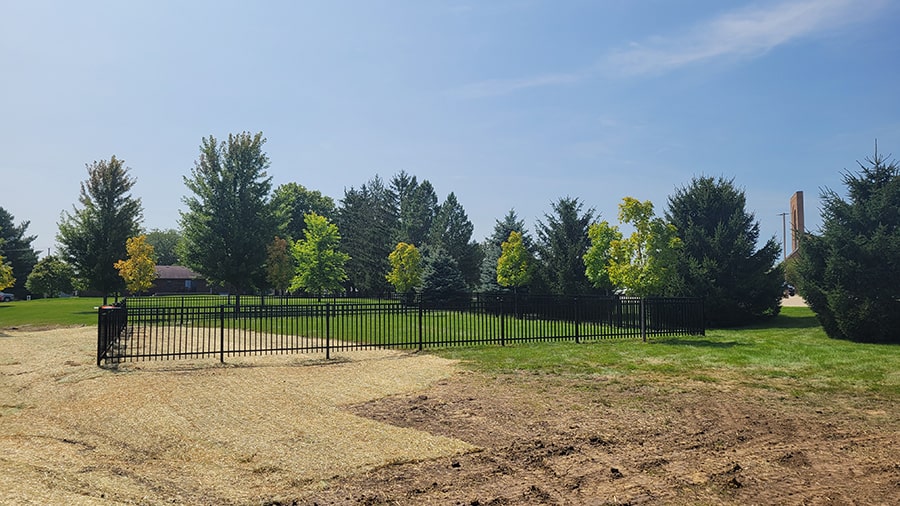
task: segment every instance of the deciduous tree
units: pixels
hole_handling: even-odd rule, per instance
[[[523,242],[523,235],[516,231],[511,231],[507,241],[501,243],[501,254],[497,263],[497,280],[498,284],[504,287],[511,288],[515,290],[530,283],[532,276],[532,259]]]
[[[60,258],[54,255],[48,255],[40,260],[34,267],[26,282],[26,287],[30,292],[48,297],[57,297],[61,293],[72,293],[74,290],[73,280],[75,275],[74,269]]]
[[[304,290],[312,294],[320,296],[327,292],[333,292],[338,291],[342,288],[341,284],[347,277],[344,266],[351,256],[338,250],[341,238],[337,226],[325,218],[314,213],[308,213],[305,218],[304,238],[295,242],[293,248],[293,252],[296,263],[296,273],[291,285],[291,290]]]
[[[7,263],[4,256],[0,255],[0,290],[6,289],[14,284],[16,280],[13,274],[13,269],[11,265]]]
[[[146,234],[146,240],[149,245],[153,246],[156,258],[159,265],[179,265],[179,260],[177,256],[178,246],[181,239],[181,233],[174,229],[153,229]]]
[[[60,255],[75,269],[76,275],[84,287],[102,292],[104,295],[120,291],[125,285],[114,267],[116,261],[126,256],[126,241],[139,233],[142,216],[141,200],[129,194],[136,181],[128,175],[129,169],[124,166],[124,161],[112,156],[109,161],[101,160],[87,165],[88,179],[82,183],[79,201],[82,207],[74,209],[73,213],[64,212],[61,218],[57,240],[60,246]]]
[[[612,258],[611,244],[615,241],[621,241],[623,237],[617,227],[611,225],[605,220],[599,223],[594,223],[589,226],[588,235],[590,242],[590,246],[584,257],[584,261],[586,268],[585,274],[595,288],[601,289],[608,293],[616,288],[610,278],[609,270]]]
[[[495,225],[492,234],[483,241],[482,246],[483,257],[480,274],[479,290],[488,292],[501,290],[503,287],[497,283],[497,273],[498,261],[502,252],[501,247],[502,243],[508,240],[510,233],[515,231],[521,233],[523,246],[533,261],[534,259],[534,243],[526,229],[524,221],[520,220],[512,208],[502,220],[495,220]],[[531,266],[534,268],[534,261]]]
[[[642,297],[670,295],[677,291],[678,283],[676,258],[682,246],[673,225],[655,217],[652,202],[648,201],[641,202],[631,197],[625,197],[619,207],[619,223],[630,225],[634,230],[630,236],[610,240],[610,252],[607,267],[610,281],[615,285],[626,289],[629,294]],[[588,266],[588,270],[599,270],[599,266]],[[610,233],[601,231],[597,236],[602,237]]]
[[[268,246],[266,267],[267,273],[267,280],[270,284],[277,292],[282,293],[286,291],[290,286],[296,271],[288,240],[276,236],[271,244]]]
[[[422,256],[416,245],[400,242],[389,256],[389,261],[392,268],[386,277],[398,293],[405,294],[409,293],[413,291],[422,284],[422,278],[424,271]]]
[[[155,266],[157,265],[153,246],[148,243],[145,235],[135,236],[126,240],[127,259],[118,260],[114,265],[125,282],[127,289],[133,293],[139,294],[152,286],[156,276]]]
[[[310,190],[298,183],[292,182],[278,186],[273,193],[272,204],[280,232],[290,240],[296,240],[302,238],[305,227],[305,215],[309,213],[315,213],[332,221],[336,218],[337,211],[333,199],[316,190]]]
[[[266,248],[275,235],[275,222],[269,199],[271,180],[266,171],[270,164],[267,156],[262,149],[265,140],[261,133],[253,134],[245,132],[237,135],[230,134],[227,140],[220,143],[212,136],[203,139],[200,146],[200,156],[189,176],[184,178],[185,185],[193,194],[183,198],[188,210],[181,214],[182,241],[179,255],[186,265],[215,284],[222,284],[239,293],[244,293],[265,284]]]

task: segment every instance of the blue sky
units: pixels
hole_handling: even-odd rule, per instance
[[[652,201],[661,215],[669,195],[699,174],[732,178],[745,192],[765,238],[782,236],[781,217],[794,190],[805,191],[808,229],[819,227],[818,194],[824,186],[843,192],[840,173],[872,154],[876,137],[881,153],[900,153],[900,2],[873,0],[672,1],[668,0],[326,1],[37,1],[4,1],[0,18],[0,204],[21,221],[29,219],[37,250],[54,249],[60,212],[73,209],[88,163],[115,155],[125,160],[137,182],[133,194],[143,200],[145,228],[176,228],[185,190],[183,181],[197,157],[202,136],[263,131],[275,185],[294,181],[340,200],[345,188],[360,186],[377,174],[386,180],[401,170],[431,181],[442,199],[453,190],[475,226],[475,239],[482,240],[512,207],[532,231],[559,197],[574,196],[612,222],[624,195]]]

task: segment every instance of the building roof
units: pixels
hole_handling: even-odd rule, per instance
[[[182,266],[170,266],[156,265],[155,270],[158,279],[175,279],[179,280],[196,279],[202,278],[201,276],[190,269]]]

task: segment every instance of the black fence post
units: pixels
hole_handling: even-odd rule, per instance
[[[223,304],[220,308],[220,363],[224,364],[225,328],[225,307]]]
[[[639,311],[640,315],[640,330],[642,341],[646,342],[647,338],[646,325],[646,319],[647,315],[646,313],[645,298],[641,296],[640,301],[640,307]]]
[[[579,313],[579,301],[578,297],[573,297],[574,305],[574,312],[575,336],[575,340],[576,344],[580,343],[580,328],[579,322],[580,324]]]
[[[421,299],[418,302],[418,350],[421,351],[423,350],[423,316],[424,311]]]
[[[105,354],[106,350],[104,343],[103,335],[105,324],[105,319],[104,310],[102,306],[98,310],[98,323],[97,358],[97,366],[100,367],[101,365],[102,359]]]
[[[330,330],[331,308],[331,304],[326,302],[325,307],[326,331],[326,360],[330,360]]]
[[[499,314],[500,320],[500,328],[501,346],[505,346],[505,323],[506,317],[504,307],[505,298],[502,296],[498,296],[500,308]],[[515,302],[517,306],[517,298]]]

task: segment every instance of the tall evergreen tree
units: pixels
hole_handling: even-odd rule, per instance
[[[468,287],[473,288],[477,285],[479,279],[482,256],[480,246],[472,240],[474,226],[468,218],[462,206],[458,201],[455,195],[452,191],[441,205],[431,229],[429,241],[430,246],[444,250],[455,262]]]
[[[81,285],[89,289],[101,292],[105,295],[121,291],[124,286],[124,282],[114,267],[114,263],[127,255],[126,246],[127,239],[139,233],[142,219],[142,211],[140,199],[132,197],[130,192],[136,181],[128,175],[129,169],[124,166],[124,161],[112,156],[109,161],[101,160],[87,165],[88,179],[82,183],[79,200],[81,208],[75,208],[73,213],[64,212],[61,218],[57,240],[60,245],[60,254],[75,270]]]
[[[900,343],[900,166],[894,161],[889,161],[878,154],[877,149],[874,158],[867,158],[857,174],[845,173],[843,179],[849,198],[845,200],[832,190],[822,191],[822,228],[820,234],[802,234],[797,265],[799,289],[830,337],[856,341]]]
[[[548,290],[555,294],[567,295],[587,293],[591,292],[591,284],[586,276],[583,258],[589,247],[588,227],[594,220],[594,209],[588,209],[582,213],[582,205],[577,198],[564,197],[552,204],[553,214],[545,214],[546,223],[539,221],[537,228],[538,243],[537,248],[540,262],[539,273]]]
[[[32,246],[32,242],[36,239],[36,236],[26,236],[26,230],[31,222],[25,221],[16,226],[13,215],[0,206],[0,254],[6,255],[7,261],[16,277],[16,283],[6,291],[12,291],[18,298],[24,298],[26,280],[32,269],[38,261],[38,255]]]
[[[425,259],[425,267],[422,291],[422,298],[425,303],[434,306],[452,306],[465,301],[468,288],[459,268],[453,257],[440,247],[429,247]]]
[[[339,211],[337,223],[341,231],[341,251],[353,253],[346,265],[348,288],[359,292],[376,295],[391,291],[384,274],[390,270],[388,256],[396,245],[394,241],[398,225],[394,196],[384,185],[381,179],[377,176],[358,189],[352,188],[345,190]]]
[[[267,248],[275,235],[275,222],[269,200],[271,181],[265,170],[269,167],[269,159],[262,149],[265,140],[260,132],[255,135],[245,132],[237,135],[229,134],[227,141],[219,142],[212,136],[203,139],[200,148],[200,158],[184,182],[193,195],[183,198],[188,210],[181,214],[181,226],[184,234],[180,255],[186,265],[214,283],[222,284],[240,294],[265,285]]]
[[[764,316],[779,313],[784,276],[780,266],[776,266],[781,249],[773,236],[760,249],[755,248],[759,237],[759,225],[752,213],[747,212],[744,191],[736,187],[733,181],[721,178],[699,177],[693,179],[690,184],[677,190],[668,200],[666,219],[675,226],[684,247],[677,266],[685,295],[705,298],[707,324],[727,326],[746,324]]]
[[[438,211],[438,199],[432,184],[427,179],[418,184],[416,177],[402,171],[391,180],[390,188],[396,198],[396,207],[399,220],[396,241],[414,245],[421,247],[427,244],[429,234]]]

